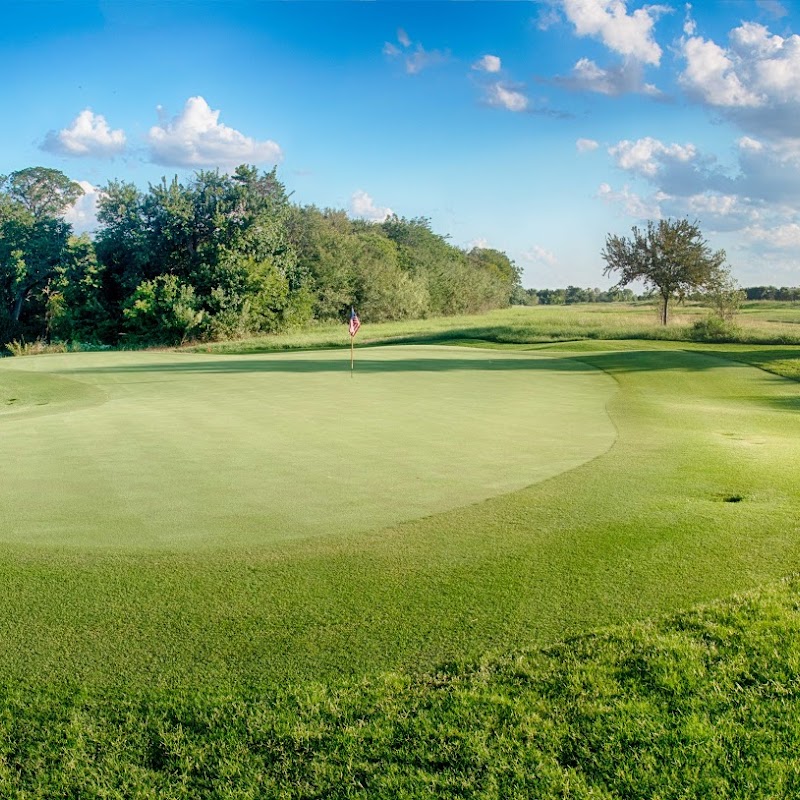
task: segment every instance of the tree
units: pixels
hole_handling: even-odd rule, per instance
[[[747,296],[727,269],[721,269],[712,275],[707,285],[706,300],[711,306],[716,317],[727,323],[731,322]]]
[[[34,167],[11,173],[7,178],[0,178],[0,328],[4,338],[26,332],[34,333],[39,321],[37,313],[43,311],[47,298],[40,295],[48,286],[65,254],[72,228],[59,216],[84,193],[79,185],[57,170]]]
[[[37,220],[60,215],[84,194],[84,189],[58,170],[42,167],[32,167],[11,173],[5,180],[0,180],[0,184],[5,183],[5,189],[9,197],[20,204]]]
[[[698,225],[685,219],[648,221],[646,231],[633,226],[631,238],[609,235],[601,255],[607,264],[603,275],[620,274],[615,288],[621,288],[635,281],[640,281],[649,289],[657,292],[661,301],[660,317],[662,324],[667,325],[669,304],[674,297],[682,301],[690,291],[706,288],[725,270],[723,266],[726,256],[724,250],[712,251],[702,235]]]

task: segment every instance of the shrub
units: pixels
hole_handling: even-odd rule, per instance
[[[695,321],[690,331],[690,338],[695,341],[704,342],[719,342],[732,343],[740,340],[741,330],[729,320],[725,320],[715,315]]]

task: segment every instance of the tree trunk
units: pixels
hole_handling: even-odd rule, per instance
[[[668,322],[668,311],[669,295],[662,295],[661,321],[662,325],[666,326]]]
[[[22,306],[28,295],[29,290],[26,288],[20,290],[17,295],[15,301],[12,313],[12,318],[13,322],[18,323],[21,315]]]

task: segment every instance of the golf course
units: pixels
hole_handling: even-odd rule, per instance
[[[415,680],[435,694],[437,675],[469,676],[478,664],[509,658],[521,670],[523,654],[582,651],[595,660],[609,644],[587,645],[598,632],[655,624],[706,604],[769,587],[800,569],[800,497],[795,486],[800,447],[800,391],[790,375],[798,359],[792,347],[629,340],[502,344],[474,339],[440,344],[385,344],[357,348],[353,374],[345,348],[228,354],[211,349],[66,353],[0,360],[0,432],[3,448],[0,542],[0,681],[7,688],[0,728],[0,787],[18,787],[23,774],[33,798],[80,790],[94,796],[103,781],[136,787],[137,796],[188,797],[202,795],[202,780],[223,780],[208,731],[252,724],[254,713],[277,715],[311,748],[296,764],[313,764],[314,747],[327,747],[326,724],[339,732],[393,717],[380,703],[412,703]],[[291,795],[271,755],[230,781],[231,796],[362,796],[339,791],[345,773],[310,767]],[[336,691],[370,706],[360,723],[335,716]],[[429,796],[407,776],[381,793],[368,781],[363,796]],[[206,742],[191,758],[168,760],[177,730]],[[436,796],[490,796],[481,777],[476,784],[441,784]],[[240,733],[229,735],[245,750],[225,756],[239,770],[252,755]],[[347,734],[342,758],[350,764],[358,736]],[[164,752],[154,761],[153,740]]]

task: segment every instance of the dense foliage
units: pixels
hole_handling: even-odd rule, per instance
[[[112,181],[102,189],[98,206],[99,227],[94,237],[75,237],[62,215],[83,191],[60,172],[37,167],[17,172],[0,181],[0,342],[35,339],[120,344],[174,344],[190,339],[211,340],[278,331],[314,320],[342,319],[353,304],[366,322],[483,311],[508,305],[520,285],[520,272],[504,253],[490,249],[461,250],[433,231],[428,220],[392,217],[380,224],[350,219],[344,211],[295,206],[275,170],[265,173],[243,164],[230,175],[201,170],[185,183],[164,180],[143,192],[131,183]]]

